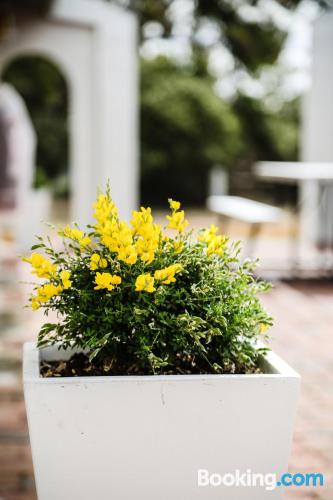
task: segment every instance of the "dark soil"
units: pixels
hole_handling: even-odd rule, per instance
[[[88,356],[83,353],[76,353],[68,361],[41,361],[40,372],[41,376],[46,378],[51,377],[74,377],[85,376],[140,375],[152,375],[152,373],[137,366],[138,365],[128,366],[120,365],[116,363],[112,359],[108,358],[96,361],[90,361]],[[216,373],[206,369],[201,369],[187,357],[186,358],[179,356],[177,365],[172,369],[166,368],[158,373],[160,375],[180,375]],[[225,374],[245,374],[263,373],[259,368],[254,368],[249,370],[248,367],[242,367],[232,364],[222,372]]]

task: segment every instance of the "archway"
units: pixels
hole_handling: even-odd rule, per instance
[[[35,187],[49,186],[54,194],[65,197],[69,192],[69,182],[68,178],[69,160],[68,101],[69,103],[68,87],[65,77],[55,63],[44,57],[26,55],[17,57],[7,63],[3,70],[1,77],[3,81],[12,85],[24,99],[37,135],[37,145],[34,181]]]
[[[131,210],[137,206],[138,194],[137,69],[137,51],[136,42],[137,24],[134,16],[114,5],[101,1],[87,2],[83,0],[74,0],[70,2],[56,0],[47,18],[27,22],[18,29],[15,38],[3,41],[0,48],[0,70],[16,57],[28,55],[43,56],[56,63],[65,77],[69,90],[69,125],[70,137],[69,154],[71,197],[71,219],[83,224],[91,222],[91,204],[95,197],[98,186],[103,186],[110,179],[113,196],[123,217],[129,217]]]

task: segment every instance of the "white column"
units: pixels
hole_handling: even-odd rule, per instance
[[[329,12],[322,15],[317,21],[314,28],[313,50],[312,86],[303,103],[302,116],[301,157],[302,161],[333,162],[333,12]],[[302,233],[304,237],[309,236],[312,241],[319,238],[323,242],[330,242],[333,234],[329,230],[329,225],[327,209],[332,204],[329,200],[326,206],[317,207],[320,199],[319,187],[312,180],[302,187],[301,196],[304,200],[301,217]],[[333,199],[333,188],[328,188],[329,198]]]

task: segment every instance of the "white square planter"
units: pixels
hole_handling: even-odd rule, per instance
[[[24,345],[24,387],[38,496],[39,500],[247,500],[282,499],[282,488],[268,490],[261,486],[251,487],[198,487],[198,469],[206,469],[211,473],[225,474],[236,471],[280,474],[287,471],[294,415],[299,387],[299,376],[274,353],[269,353],[264,362],[265,374],[241,375],[130,376],[60,378],[40,378],[39,373],[39,359],[66,359],[72,354],[60,352],[55,348],[39,350],[32,343]]]

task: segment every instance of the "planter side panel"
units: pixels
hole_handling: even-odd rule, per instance
[[[197,469],[205,469],[222,474],[237,470],[281,474],[287,470],[295,408],[299,383],[299,378],[278,376],[264,377],[251,376],[243,377],[226,377],[171,380],[148,379],[136,380],[116,378],[105,381],[89,379],[51,383],[47,380],[25,381],[25,392],[37,487],[39,500],[92,500],[131,500],[135,499],[158,500],[262,500],[282,498],[281,488],[269,491],[262,487],[197,487]]]

